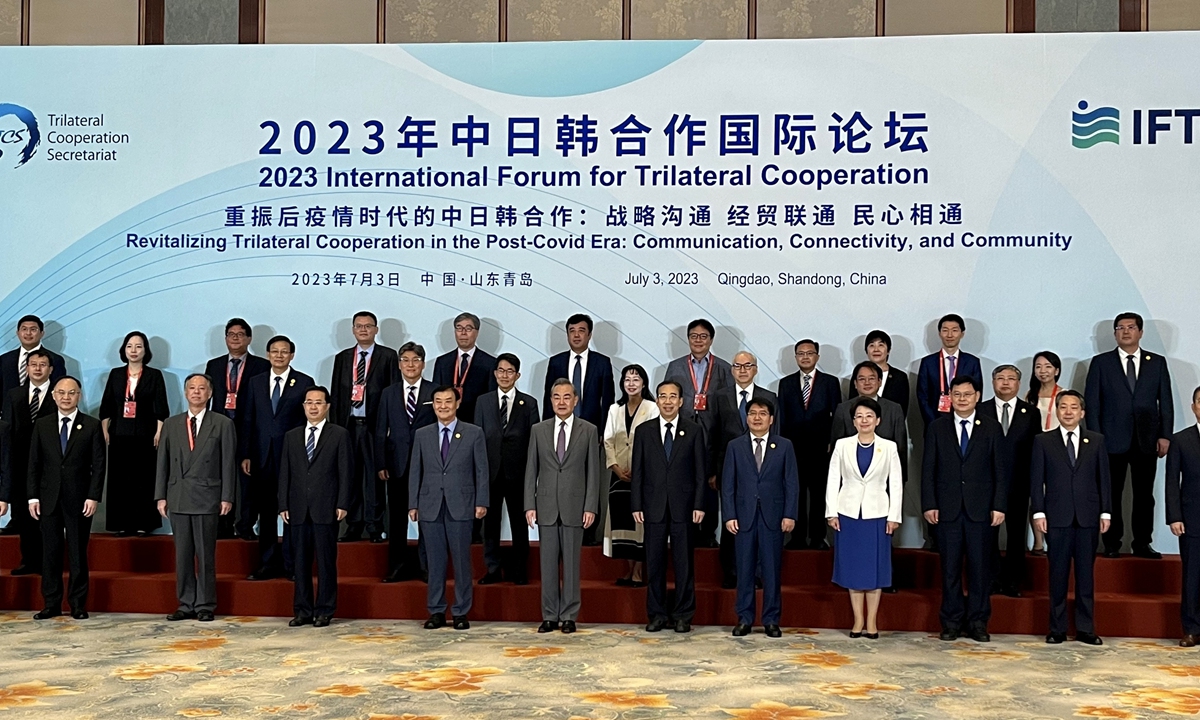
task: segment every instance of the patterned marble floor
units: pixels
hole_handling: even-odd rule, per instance
[[[450,718],[600,720],[666,718],[734,718],[764,720],[834,717],[867,718],[1156,718],[1200,714],[1200,655],[1165,641],[1108,639],[1101,649],[1070,643],[1052,648],[1029,636],[1001,636],[985,646],[968,641],[945,643],[922,633],[887,634],[874,642],[827,630],[791,629],[778,641],[757,633],[737,640],[723,627],[702,627],[689,635],[649,634],[633,626],[584,626],[576,635],[536,634],[534,626],[477,622],[470,631],[424,631],[416,622],[337,621],[328,629],[292,629],[280,618],[222,617],[213,623],[168,623],[158,616],[97,614],[83,623],[67,619],[36,623],[23,613],[0,613],[0,718],[339,718],[428,720]]]

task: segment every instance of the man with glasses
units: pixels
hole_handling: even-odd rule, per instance
[[[332,375],[330,420],[349,431],[354,460],[354,479],[362,493],[355,492],[355,502],[348,510],[347,527],[339,542],[351,542],[361,540],[364,528],[369,532],[371,543],[384,543],[384,516],[386,505],[386,485],[378,476],[374,455],[374,434],[382,393],[399,379],[399,360],[395,350],[375,342],[378,331],[378,318],[370,311],[360,311],[352,317],[352,329],[357,345],[339,352],[335,357]]]
[[[27,503],[27,487],[30,446],[37,419],[56,413],[56,405],[51,395],[52,358],[48,350],[39,348],[28,352],[26,382],[8,392],[3,418],[9,425],[8,448],[11,485],[7,499],[19,509],[12,514],[9,527],[20,533],[21,564],[12,570],[12,575],[40,574],[42,566],[42,536],[39,522],[24,510]]]
[[[664,379],[678,383],[683,388],[683,401],[680,414],[698,424],[704,429],[706,438],[711,438],[719,432],[714,394],[733,383],[730,363],[712,354],[711,349],[715,336],[715,328],[708,319],[700,318],[690,322],[687,327],[689,354],[671,361],[668,365]],[[721,468],[710,466],[706,473],[708,479],[704,505],[705,515],[698,534],[696,543],[698,547],[717,547],[715,535],[718,519],[717,474]]]
[[[468,312],[462,312],[452,321],[457,348],[440,356],[435,361],[433,383],[438,386],[449,385],[457,390],[460,400],[458,418],[466,422],[474,422],[477,397],[496,388],[494,373],[496,366],[496,358],[476,346],[480,328],[480,317]]]
[[[41,350],[49,355],[51,362],[50,382],[54,383],[60,378],[66,375],[65,362],[61,356],[43,347],[42,342],[45,330],[43,321],[37,315],[25,315],[18,321],[16,333],[20,346],[0,355],[0,377],[2,397],[6,397],[13,389],[25,384],[28,379],[27,363],[29,354],[36,350]]]
[[[244,421],[245,398],[250,379],[268,371],[271,366],[267,359],[253,355],[249,352],[253,330],[248,321],[236,316],[226,323],[224,337],[228,353],[207,361],[204,374],[213,380],[213,391],[210,408],[215,412],[224,415],[233,421],[236,428],[240,428]],[[256,540],[254,529],[254,499],[249,476],[239,470],[237,499],[234,512],[221,516],[219,523],[219,537],[226,538],[236,535],[246,540]]]

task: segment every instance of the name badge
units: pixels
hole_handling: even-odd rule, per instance
[[[236,392],[229,392],[226,397],[224,409],[229,410],[236,410],[237,406],[237,396]]]
[[[938,412],[946,413],[951,411],[951,399],[949,395],[939,395]]]
[[[352,402],[358,403],[359,402],[363,402],[365,398],[365,386],[356,384],[352,386]]]
[[[127,419],[131,419],[136,417],[136,408],[137,404],[136,401],[124,401],[123,417]]]
[[[697,411],[705,411],[707,408],[707,395],[704,393],[697,393],[694,397],[693,409]]]

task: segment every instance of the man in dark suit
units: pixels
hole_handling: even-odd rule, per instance
[[[30,447],[35,423],[39,418],[54,414],[58,409],[51,395],[52,358],[49,351],[42,347],[29,352],[27,359],[27,381],[9,391],[5,399],[4,420],[9,426],[9,469],[8,476],[11,481],[7,500],[18,509],[12,514],[9,526],[20,533],[21,564],[12,570],[13,575],[40,574],[42,567],[42,533],[39,522],[27,512],[27,485]]]
[[[1130,474],[1132,489],[1132,554],[1137,557],[1157,559],[1162,557],[1151,545],[1154,520],[1154,487],[1157,459],[1166,456],[1174,428],[1174,415],[1170,376],[1165,357],[1139,348],[1143,333],[1143,317],[1127,311],[1114,319],[1114,333],[1118,346],[1115,350],[1093,356],[1090,364],[1084,392],[1089,409],[1087,423],[1089,429],[1103,434],[1109,454],[1112,504],[1115,509],[1109,528],[1103,535],[1105,557],[1119,557],[1124,533],[1122,506],[1126,475]]]
[[[1039,434],[1034,440],[1031,464],[1031,501],[1035,528],[1046,535],[1048,548],[1050,600],[1050,629],[1046,643],[1059,644],[1065,641],[1068,627],[1067,598],[1072,562],[1074,566],[1076,640],[1091,645],[1101,645],[1102,641],[1094,632],[1094,558],[1099,535],[1108,529],[1112,513],[1111,486],[1105,436],[1080,426],[1085,414],[1084,397],[1074,390],[1064,390],[1056,396],[1056,409],[1060,429]]]
[[[500,582],[505,579],[520,585],[527,584],[528,530],[524,517],[524,484],[529,443],[533,426],[538,422],[538,406],[535,398],[516,389],[516,383],[520,376],[520,360],[513,354],[505,353],[498,356],[495,374],[498,390],[479,397],[476,407],[474,423],[485,433],[489,472],[489,512],[484,519],[484,558],[487,571],[478,583],[485,585]],[[506,506],[510,527],[511,545],[509,555],[503,559],[501,550],[502,510]]]
[[[170,622],[191,619],[213,622],[217,599],[216,571],[215,567],[218,517],[232,512],[236,478],[236,433],[232,419],[206,409],[213,392],[213,380],[206,375],[192,374],[185,379],[184,392],[188,407],[186,412],[168,418],[163,423],[158,447],[155,497],[159,514],[171,522],[175,551],[178,609],[166,617]]]
[[[346,517],[360,485],[353,473],[355,459],[349,431],[328,421],[330,393],[323,386],[313,386],[306,391],[304,400],[305,424],[286,433],[280,467],[278,505],[282,519],[291,527],[295,571],[294,617],[289,623],[290,628],[311,624],[317,627],[328,627],[336,608],[337,592],[337,524]],[[314,605],[312,570],[315,555],[317,570],[317,591]]]
[[[252,522],[258,520],[259,565],[249,576],[250,581],[293,575],[290,529],[284,525],[282,549],[278,541],[278,476],[285,434],[305,423],[303,404],[306,391],[316,383],[312,377],[291,367],[296,345],[286,336],[275,336],[267,342],[267,357],[272,369],[248,379],[238,438],[241,472],[250,478],[252,493]]]
[[[252,355],[249,351],[253,331],[249,323],[241,318],[232,318],[225,325],[225,341],[228,353],[211,359],[207,362],[204,373],[213,380],[213,394],[210,407],[215,413],[223,414],[234,422],[235,429],[243,426],[246,389],[250,379],[268,371],[270,364],[267,359]],[[233,513],[224,515],[219,519],[218,537],[224,538],[236,535],[247,540],[254,540],[254,500],[250,477],[239,469],[237,496]]]
[[[408,541],[409,518],[407,513],[409,490],[408,469],[415,430],[435,422],[432,401],[434,384],[422,378],[426,356],[424,346],[409,341],[398,349],[401,380],[384,390],[381,396],[375,428],[375,447],[374,456],[378,477],[386,483],[389,509],[388,554],[388,572],[383,582],[392,583],[421,577],[426,564],[424,536],[419,536],[417,550],[410,549]]]
[[[942,571],[941,640],[954,641],[963,634],[978,642],[990,642],[987,625],[990,618],[991,556],[996,529],[1004,520],[1008,498],[1009,472],[1002,443],[1003,433],[1000,424],[989,414],[976,412],[982,389],[971,376],[956,376],[950,383],[951,415],[935,419],[926,432],[921,497],[924,518],[937,532]],[[964,608],[962,582],[964,561],[967,569],[967,600]]]
[[[861,397],[866,397],[876,400],[881,408],[880,422],[875,431],[880,436],[896,443],[902,466],[905,483],[907,479],[907,449],[908,443],[907,428],[902,407],[898,403],[880,395],[882,372],[874,361],[867,360],[856,365],[852,375],[852,382],[856,395],[839,404],[835,410],[831,426],[830,442],[835,444],[837,440],[858,434],[853,424],[854,401]]]
[[[686,328],[690,354],[670,361],[663,379],[677,382],[683,389],[682,415],[704,427],[706,440],[718,433],[717,419],[713,394],[733,383],[730,363],[710,353],[716,329],[708,319],[700,318],[690,322]],[[716,476],[721,468],[709,467],[708,472],[708,487],[705,492],[705,518],[700,526],[696,541],[697,547],[715,547],[719,503]]]
[[[481,519],[488,513],[488,467],[486,441],[482,429],[456,418],[459,403],[456,388],[447,385],[436,388],[433,394],[433,409],[438,422],[416,430],[409,470],[409,518],[419,523],[419,533],[425,537],[428,562],[427,608],[431,615],[424,625],[424,629],[436,629],[446,625],[446,580],[449,562],[454,566],[455,598],[452,613],[454,630],[465,630],[470,628],[468,615],[473,603],[473,585],[471,551],[471,529],[473,519]]]
[[[1191,409],[1198,423],[1184,429],[1174,435],[1167,455],[1165,495],[1166,501],[1166,520],[1173,534],[1178,537],[1182,571],[1181,620],[1184,635],[1179,644],[1183,647],[1195,647],[1200,637],[1200,386],[1193,391]]]
[[[631,462],[631,508],[634,520],[643,525],[646,551],[648,632],[659,632],[670,623],[678,633],[690,632],[696,604],[693,554],[694,527],[703,520],[703,497],[709,458],[702,430],[699,425],[679,415],[682,402],[682,388],[676,381],[663,381],[656,389],[659,420],[644,423],[635,430]],[[673,559],[675,590],[673,606],[668,603],[666,586],[668,541]]]
[[[435,385],[451,385],[458,391],[461,401],[458,412],[459,419],[470,423],[474,418],[476,399],[481,395],[496,388],[494,374],[496,358],[476,346],[480,327],[480,319],[472,313],[464,312],[455,317],[453,324],[457,348],[440,356],[435,361],[433,380]]]
[[[44,334],[44,323],[37,315],[25,315],[18,321],[16,333],[20,346],[0,355],[0,381],[4,385],[0,390],[5,398],[13,389],[26,383],[28,378],[27,365],[29,353],[40,349],[47,353],[51,362],[50,382],[54,383],[66,374],[64,358],[41,345]]]
[[[579,400],[575,409],[576,416],[584,419],[598,428],[603,428],[607,421],[607,412],[615,401],[613,371],[610,358],[589,348],[594,326],[592,318],[585,314],[574,314],[566,320],[566,332],[569,350],[552,356],[549,361],[544,383],[543,402],[543,421],[554,415],[550,403],[551,387],[555,379],[564,378],[571,380]],[[601,544],[608,505],[608,492],[601,492],[597,521],[585,533],[584,544],[592,546]]]
[[[992,554],[993,567],[996,572],[992,587],[993,591],[1012,597],[1020,597],[1020,587],[1024,580],[1027,530],[1027,518],[1029,514],[1030,490],[1029,476],[1033,438],[1041,432],[1041,415],[1038,408],[1022,400],[1017,396],[1020,389],[1021,371],[1013,364],[998,365],[992,372],[993,398],[980,407],[981,412],[994,415],[1002,429],[1001,447],[1005,456],[1005,465],[1010,469],[1010,482],[1005,523],[1007,542],[1005,554],[1001,559],[997,532]]]
[[[907,373],[902,369],[889,364],[890,353],[892,346],[892,338],[885,331],[876,329],[869,332],[865,337],[864,347],[868,360],[873,362],[881,369],[881,388],[876,399],[881,398],[897,403],[902,410],[904,417],[907,417],[910,399],[910,382]]]
[[[331,422],[349,430],[354,459],[354,477],[362,491],[354,494],[355,504],[348,509],[347,528],[339,541],[348,542],[361,540],[364,528],[368,531],[372,543],[382,543],[384,539],[384,517],[386,502],[386,486],[378,477],[374,456],[374,434],[382,393],[400,378],[397,351],[374,342],[378,332],[378,320],[372,312],[360,311],[352,317],[352,327],[357,344],[335,355],[331,386],[332,397]]]
[[[101,499],[106,471],[106,448],[99,420],[80,412],[81,386],[78,380],[66,375],[55,383],[52,395],[58,411],[53,415],[42,417],[36,422],[30,448],[27,494],[29,513],[40,522],[43,538],[42,580],[41,586],[45,607],[33,616],[38,620],[60,616],[63,596],[62,570],[64,531],[70,571],[67,598],[73,619],[87,619],[86,607],[89,579],[87,548],[92,520]]]
[[[731,366],[732,384],[715,392],[713,396],[716,413],[715,431],[706,438],[711,459],[708,468],[723,469],[727,445],[747,433],[746,414],[749,400],[757,398],[768,400],[773,406],[778,402],[775,393],[755,383],[758,368],[756,357],[749,352],[741,351],[735,355]],[[723,574],[722,587],[728,589],[737,588],[735,536],[722,527],[719,555]]]
[[[800,494],[795,452],[786,437],[770,432],[776,411],[768,400],[754,399],[749,401],[747,411],[748,433],[730,443],[727,449],[722,474],[722,507],[726,509],[725,524],[727,530],[735,535],[737,556],[737,622],[732,635],[741,637],[749,634],[755,615],[756,569],[761,571],[763,594],[762,620],[767,636],[774,638],[781,637],[781,576],[783,536],[795,527]]]
[[[796,526],[787,547],[791,549],[828,549],[825,515],[825,491],[832,446],[830,441],[834,411],[841,402],[841,388],[837,377],[817,371],[820,346],[814,339],[801,339],[794,348],[798,371],[781,379],[779,386],[779,432],[790,441],[796,455],[801,489],[796,514]]]
[[[926,427],[937,417],[951,414],[950,384],[954,377],[969,377],[974,379],[979,387],[983,387],[983,376],[979,358],[963,351],[959,347],[966,330],[965,321],[960,315],[951,313],[939,318],[938,329],[942,346],[938,351],[923,358],[919,368],[917,388],[917,399],[922,418]]]

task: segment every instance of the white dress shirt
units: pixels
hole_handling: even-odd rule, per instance
[[[1008,405],[1008,413],[1010,425],[1018,408],[1016,406],[1017,398],[1015,397],[1007,401],[1003,401],[996,397],[995,403],[997,420],[1003,423],[1004,407]]]
[[[1123,349],[1118,348],[1120,359],[1121,370],[1124,375],[1127,366],[1128,358],[1132,357],[1134,361],[1135,378],[1140,376],[1141,351],[1139,346],[1133,353],[1126,353]]]
[[[580,354],[573,351],[569,351],[568,356],[568,370],[567,379],[572,380],[577,356],[581,358],[580,362],[581,370],[581,381],[580,394],[583,389],[582,385],[586,379],[588,362],[590,353],[590,348],[586,348]]]
[[[503,408],[503,398],[508,397],[507,415],[510,416],[513,409],[513,405],[515,402],[516,390],[515,385],[507,392],[499,389],[497,391],[497,402],[500,403],[499,408]],[[501,418],[502,422],[506,422],[507,418],[502,416]]]
[[[274,390],[276,383],[276,378],[280,378],[280,392],[282,393],[284,388],[286,388],[288,379],[290,375],[290,365],[280,374],[276,374],[274,369],[272,368],[270,372],[270,380],[268,384],[268,397],[274,392]]]
[[[39,411],[44,403],[46,402],[50,393],[51,384],[48,378],[43,384],[36,386],[30,385],[27,395],[27,405],[32,403],[34,389],[36,388],[40,391],[38,396],[39,404]]]
[[[199,413],[193,414],[189,409],[187,412],[189,419],[189,426],[193,417],[196,419],[196,434],[198,435],[201,426],[202,426],[206,410],[202,409]]]
[[[754,397],[755,384],[752,382],[745,387],[740,386],[735,381],[735,406],[740,407],[741,402],[743,397],[742,393],[746,392],[745,400],[748,404]]]
[[[552,440],[556,449],[558,437],[563,422],[566,422],[566,448],[569,448],[572,437],[574,415],[570,414],[564,419],[560,418],[556,415],[552,416],[555,423],[552,435]]]
[[[659,417],[660,425],[660,438],[665,444],[666,432],[666,425],[668,422],[672,425],[671,429],[673,438],[677,438],[679,434],[679,424],[680,416],[677,414],[674,418],[668,420],[660,415]]]
[[[973,411],[968,417],[961,417],[956,413],[951,413],[954,423],[954,432],[956,438],[960,438],[963,428],[962,422],[967,420],[966,431],[969,440],[972,436],[977,412]]]
[[[311,423],[306,423],[305,435],[304,436],[304,441],[307,447],[308,438],[311,433],[312,428],[316,428],[316,431],[313,442],[314,446],[319,442],[320,437],[327,422],[327,418],[314,425]]]

